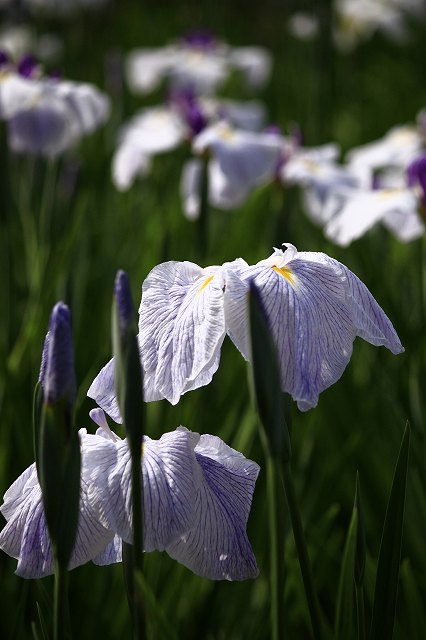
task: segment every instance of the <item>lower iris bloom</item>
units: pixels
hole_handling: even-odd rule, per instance
[[[19,477],[5,493],[3,504],[0,509],[7,522],[0,534],[0,548],[8,554],[18,560],[16,575],[25,578],[41,578],[54,572],[53,554],[44,513],[41,490],[38,480],[35,462],[20,475]],[[80,500],[79,521],[75,546],[70,562],[69,570],[97,557],[114,537],[114,533],[102,525],[88,498],[88,486],[82,473]],[[86,462],[87,444],[93,440],[100,441],[99,437],[86,434],[85,430],[80,430],[80,440],[83,466]]]
[[[257,577],[258,569],[246,532],[246,526],[259,467],[216,437],[207,435],[200,436],[181,427],[173,432],[165,434],[157,441],[145,436],[143,447],[144,531],[144,551],[163,550],[200,576],[212,579],[242,580]],[[69,570],[90,560],[101,565],[121,561],[121,540],[132,543],[131,487],[131,460],[126,440],[121,440],[109,429],[102,410],[92,410],[92,417],[101,426],[96,435],[88,435],[84,429],[80,431],[82,458],[80,509],[77,537]],[[12,485],[5,494],[1,511],[8,522],[0,534],[0,549],[18,560],[17,575],[26,578],[38,578],[54,573],[53,556],[45,519],[35,464],[32,464]]]
[[[157,441],[145,436],[143,445],[144,551],[163,550],[198,575],[212,579],[242,580],[256,577],[259,571],[246,532],[246,528],[255,484],[259,469],[258,465],[227,445],[218,437],[193,433],[182,426],[174,431],[165,434]],[[94,455],[88,457],[92,466],[88,470],[91,502],[98,509],[101,522],[126,542],[132,543],[131,486],[131,459],[127,441],[120,439],[106,427],[106,421],[100,409],[92,411],[92,417],[102,426],[96,434],[104,433],[103,444],[93,442]],[[102,564],[121,560],[121,547],[115,538],[104,552]]]
[[[249,266],[242,258],[218,267],[202,268],[190,262],[169,262],[158,265],[150,272],[143,285],[142,299],[139,311],[139,340],[144,378],[144,396],[147,401],[165,398],[176,405],[181,394],[209,383],[219,365],[221,345],[227,333],[245,358],[249,358],[247,295],[250,281],[254,282],[259,290],[279,355],[282,390],[292,395],[302,411],[316,406],[320,393],[339,379],[350,359],[355,338],[359,336],[374,345],[384,345],[396,355],[404,350],[389,319],[363,283],[341,263],[322,253],[300,252],[291,244],[286,251],[276,250],[269,258]],[[113,359],[96,376],[87,394],[116,420],[120,419],[114,388]]]

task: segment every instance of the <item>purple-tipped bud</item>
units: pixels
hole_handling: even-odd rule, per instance
[[[413,187],[420,185],[422,192],[422,199],[425,204],[426,202],[426,153],[417,158],[408,166],[407,171],[407,180],[408,186]]]
[[[43,388],[45,401],[49,406],[59,401],[64,400],[72,406],[75,402],[76,392],[76,386],[72,340],[70,310],[63,302],[59,302],[54,307],[50,316],[48,336],[46,338],[40,373],[40,378]]]
[[[8,55],[4,50],[0,50],[0,68],[4,66],[6,66],[10,63],[10,59]]]
[[[132,326],[134,321],[135,313],[132,299],[129,279],[126,272],[122,270],[119,270],[116,276],[114,286],[114,293],[117,305],[119,325],[119,329],[121,336],[124,336]]]
[[[21,59],[18,64],[17,69],[18,73],[22,76],[27,78],[31,78],[37,75],[39,69],[39,65],[37,61],[33,56],[29,55],[24,55]]]

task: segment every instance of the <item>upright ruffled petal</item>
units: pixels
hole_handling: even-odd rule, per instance
[[[161,550],[190,528],[193,520],[193,505],[195,497],[195,460],[194,449],[199,437],[183,428],[173,432],[165,434],[157,441],[145,437],[143,447],[144,538],[144,547],[146,551]],[[131,465],[130,454],[126,440],[115,442],[103,438],[103,442],[94,442],[92,455],[88,459],[90,466],[85,471],[89,484],[89,494],[91,503],[98,513],[101,522],[116,533],[129,544],[132,540]],[[117,549],[112,547],[107,549],[101,559],[108,555],[117,553]]]
[[[199,469],[197,493],[194,505],[195,513],[192,529],[166,548],[169,555],[183,564],[198,575],[211,579],[241,580],[256,577],[258,573],[256,562],[246,531],[246,527],[256,480],[259,470],[259,466],[228,446],[215,436],[203,435],[195,449]]]
[[[152,379],[153,389],[169,400],[172,404],[176,404],[183,393],[209,383],[219,364],[220,350],[225,334],[225,324],[223,304],[223,283],[220,269],[216,267],[204,269],[190,262],[168,262],[157,266],[150,272],[143,285],[142,299],[139,311],[139,342],[142,359],[144,374]]]

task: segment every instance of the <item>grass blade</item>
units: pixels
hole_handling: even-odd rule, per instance
[[[357,544],[358,514],[357,508],[355,503],[353,510],[345,545],[340,573],[335,622],[335,638],[338,640],[343,638],[350,640],[355,637],[354,628],[354,595],[355,553]]]
[[[378,562],[374,598],[371,631],[371,640],[386,638],[390,640],[393,634],[399,574],[404,513],[410,437],[410,428],[407,422],[396,466],[387,508],[383,530]]]

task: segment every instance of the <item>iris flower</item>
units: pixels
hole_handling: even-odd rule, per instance
[[[209,200],[211,205],[224,210],[234,209],[242,204],[249,196],[253,189],[272,181],[276,176],[282,151],[283,138],[275,133],[246,131],[231,126],[228,122],[221,121],[203,130],[193,141],[193,150],[196,155],[202,155],[208,152],[210,156],[209,165]],[[200,203],[200,187],[202,168],[200,160],[191,160],[184,168],[181,183],[181,192],[185,214],[190,218],[198,218]]]
[[[212,579],[239,580],[256,577],[258,572],[255,559],[246,533],[246,526],[259,467],[214,436],[195,434],[180,426],[176,431],[165,434],[157,441],[145,436],[143,447],[144,515],[144,551],[162,550],[200,576]],[[100,426],[96,435],[90,435],[84,430],[80,430],[82,462],[80,508],[77,537],[69,569],[90,561],[103,565],[121,560],[121,540],[132,543],[130,455],[126,440],[122,440],[109,429],[102,410],[96,409],[91,412],[93,418]],[[8,489],[0,509],[7,522],[0,534],[0,549],[18,560],[17,575],[26,578],[41,578],[54,572],[53,559],[50,539],[47,530],[35,465],[33,463]]]
[[[189,34],[177,42],[161,48],[137,49],[131,52],[127,61],[127,77],[130,88],[135,93],[146,94],[159,87],[165,78],[172,88],[190,88],[200,95],[212,95],[226,80],[233,70],[241,72],[249,86],[256,89],[264,85],[269,77],[272,63],[270,53],[261,47],[244,47],[236,48],[219,41],[206,31],[197,31]]]
[[[79,139],[95,130],[108,116],[110,107],[108,98],[92,85],[56,79],[42,76],[40,67],[29,57],[24,58],[16,67],[4,56],[0,61],[0,119],[6,120],[9,146],[14,152],[37,154],[55,158],[76,143]]]
[[[209,383],[219,365],[221,345],[227,333],[246,360],[250,358],[249,345],[247,296],[250,280],[259,290],[279,355],[282,390],[292,395],[302,411],[315,407],[320,393],[339,379],[350,359],[356,335],[377,346],[383,345],[396,355],[404,350],[389,319],[363,283],[344,265],[323,253],[299,252],[293,245],[286,245],[286,251],[277,250],[268,258],[250,266],[242,258],[218,267],[202,268],[190,262],[167,262],[154,267],[143,284],[139,318],[139,342],[144,378],[144,396],[147,401],[165,398],[175,405],[182,394]],[[114,390],[114,361],[110,360],[95,379],[87,393],[115,420],[121,421]]]
[[[190,90],[179,90],[172,93],[169,100],[166,104],[141,110],[122,128],[112,164],[112,179],[117,189],[124,191],[130,188],[137,176],[146,176],[150,170],[152,156],[170,151],[191,140],[196,136],[209,124],[221,119],[244,129],[251,130],[258,128],[263,124],[264,108],[259,102],[251,101],[246,103],[212,98],[199,98]]]
[[[165,550],[170,556],[202,577],[213,579],[239,580],[256,577],[258,572],[255,559],[245,531],[259,467],[215,436],[197,434],[181,427],[164,435],[157,441],[145,436],[143,446],[144,546],[146,551]],[[88,458],[90,462],[89,481],[91,501],[97,506],[102,523],[124,541],[131,543],[132,537],[130,453],[126,440],[121,440],[108,428],[102,410],[94,409],[91,415],[101,426],[97,433],[104,436],[102,444],[93,441],[93,455]],[[109,562],[121,560],[121,549],[116,537],[105,550],[103,556]]]

